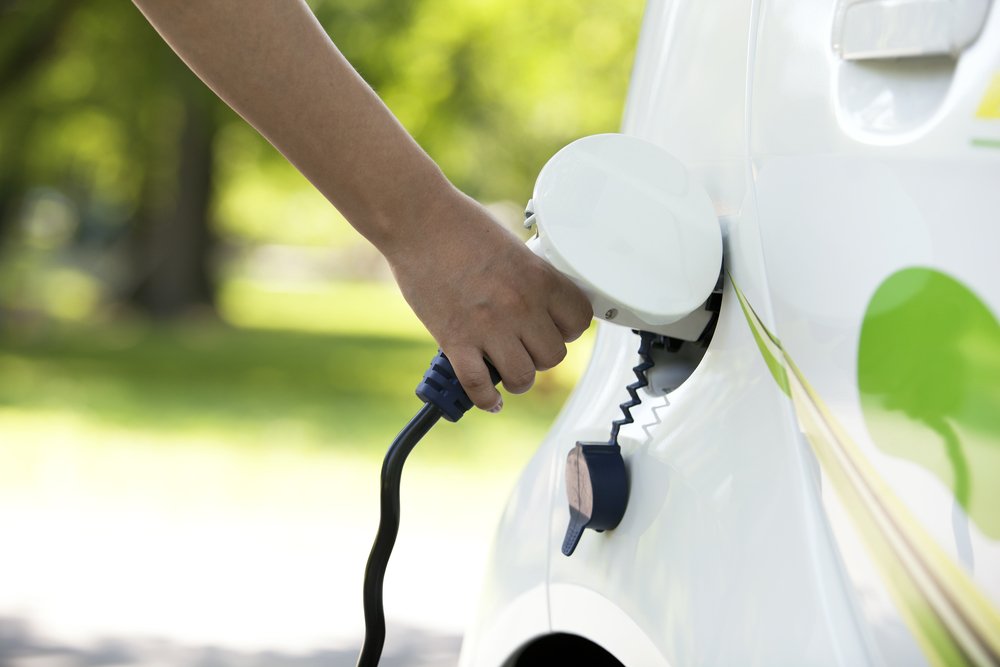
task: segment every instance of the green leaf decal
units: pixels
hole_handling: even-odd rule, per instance
[[[915,267],[895,272],[878,287],[869,303],[861,329],[858,359],[858,382],[867,428],[877,446],[890,455],[910,460],[930,470],[951,488],[957,500],[984,534],[1000,539],[1000,411],[1000,325],[988,306],[962,283],[934,269]]]

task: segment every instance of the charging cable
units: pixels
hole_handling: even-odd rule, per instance
[[[383,585],[385,572],[398,532],[400,520],[400,486],[403,466],[407,457],[415,446],[441,418],[453,422],[458,421],[473,405],[457,378],[450,360],[439,350],[417,387],[416,394],[425,404],[398,434],[388,450],[381,469],[380,522],[366,567],[363,588],[363,604],[366,629],[364,643],[357,663],[358,667],[377,667],[381,656],[385,639],[385,622],[383,602]],[[499,383],[500,377],[495,368],[487,362],[493,384]]]

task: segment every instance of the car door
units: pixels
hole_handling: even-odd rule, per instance
[[[746,295],[746,306],[767,299],[770,323],[747,309],[747,323],[757,331],[778,383],[793,409],[801,446],[819,464],[822,508],[847,577],[845,584],[871,655],[884,664],[993,664],[1000,654],[1000,394],[1000,225],[1000,12],[986,2],[762,0],[754,39],[749,106],[749,154],[768,295]]]

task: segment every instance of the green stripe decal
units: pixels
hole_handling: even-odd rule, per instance
[[[1000,614],[966,574],[934,540],[880,476],[857,445],[837,421],[774,336],[761,321],[733,279],[729,277],[747,322],[765,362],[779,387],[792,401],[796,416],[810,446],[870,555],[899,611],[930,663],[942,667],[956,665],[1000,665]]]
[[[972,138],[970,141],[970,145],[974,147],[1000,149],[1000,139],[978,138]]]
[[[787,373],[784,366],[779,358],[780,346],[775,338],[763,327],[763,335],[756,327],[750,326],[751,332],[765,362],[779,388],[787,396],[791,397]],[[740,291],[735,290],[742,310],[748,322],[759,321],[755,313]],[[778,352],[771,350],[772,346],[777,348]]]

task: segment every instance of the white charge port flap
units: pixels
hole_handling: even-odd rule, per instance
[[[539,234],[528,246],[581,287],[590,299],[596,316],[623,326],[670,335],[668,327],[702,308],[718,280],[722,255],[721,232],[711,200],[679,161],[657,146],[634,137],[615,133],[581,138],[561,150],[544,166],[536,182],[527,223]]]

